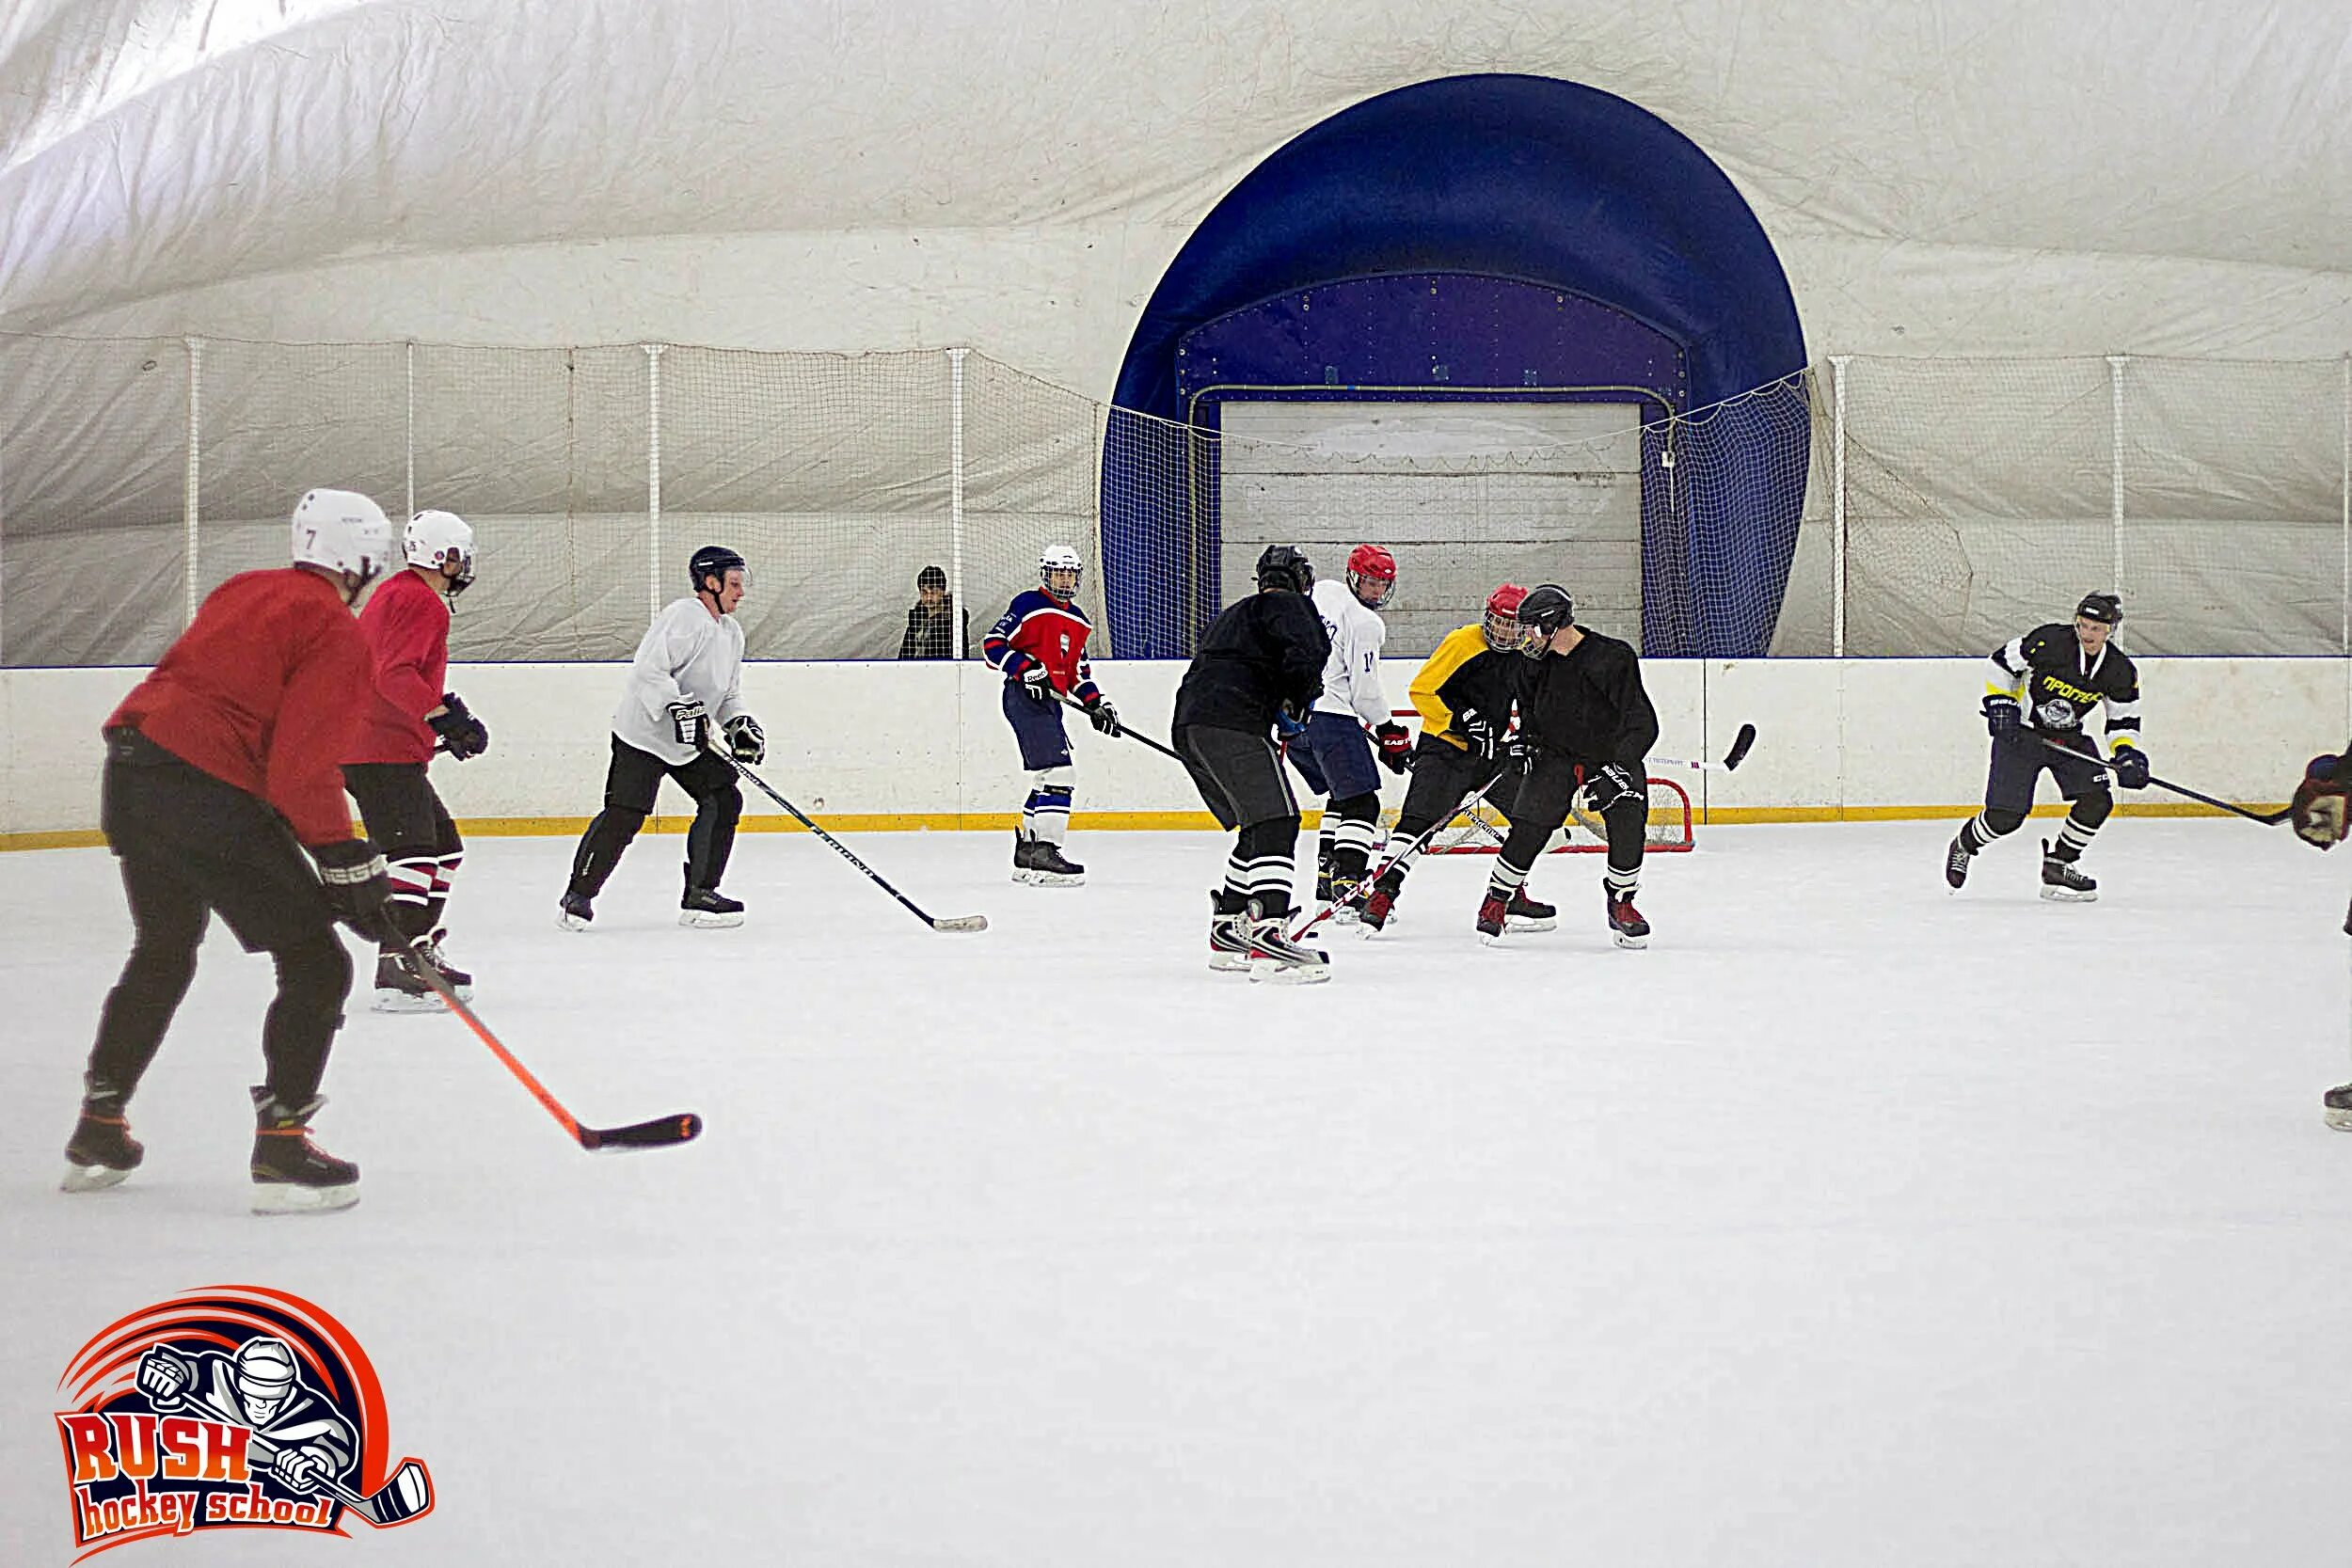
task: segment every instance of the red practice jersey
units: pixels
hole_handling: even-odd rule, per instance
[[[436,736],[421,716],[441,704],[445,686],[450,610],[440,594],[418,571],[404,568],[375,589],[358,622],[372,658],[373,695],[363,703],[352,747],[343,760],[350,763],[429,763],[433,755]]]
[[[368,687],[368,649],[336,585],[315,572],[288,567],[234,576],[206,598],[192,624],[105,722],[105,728],[135,727],[149,740],[200,770],[266,801],[284,816],[302,844],[318,847],[354,837],[341,770]]]
[[[1091,625],[1075,603],[1057,600],[1037,588],[1018,594],[983,641],[983,657],[1009,679],[1020,679],[1032,665],[1043,664],[1055,689],[1087,702],[1098,694],[1085,653]]]

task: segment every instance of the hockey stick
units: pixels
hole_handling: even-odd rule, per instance
[[[430,1513],[434,1502],[429,1474],[421,1463],[412,1458],[403,1460],[381,1489],[373,1494],[363,1494],[328,1476],[320,1478],[316,1490],[326,1492],[375,1528],[389,1528]],[[157,1414],[192,1405],[219,1421],[237,1427],[248,1424],[229,1413],[202,1391],[192,1390],[173,1398],[167,1404],[149,1397]],[[253,1431],[247,1444],[260,1468],[272,1469],[282,1449],[266,1435]],[[304,1490],[281,1480],[292,1490]]]
[[[1291,934],[1289,940],[1297,942],[1342,907],[1359,905],[1381,878],[1420,853],[1426,845],[1457,816],[1467,812],[1475,816],[1475,808],[1484,802],[1485,797],[1511,768],[1507,767],[1499,769],[1479,789],[1422,832],[1402,850],[1391,856],[1375,871],[1367,871],[1346,896],[1325,907]]]
[[[988,929],[987,916],[979,914],[942,918],[930,915],[872,869],[865,862],[739,761],[712,746],[709,751],[728,765],[877,885],[934,930],[952,932],[975,932]]]
[[[421,952],[431,938],[421,937],[411,943],[412,967],[583,1149],[592,1150],[670,1147],[695,1139],[704,1128],[701,1117],[693,1112],[681,1113],[634,1124],[611,1128],[585,1127],[506,1049],[456,993],[436,964]]]
[[[1652,756],[1646,759],[1649,766],[1687,768],[1699,771],[1726,772],[1736,770],[1748,754],[1756,737],[1756,726],[1751,723],[1743,723],[1736,734],[1733,743],[1721,762],[1667,758]]]
[[[2264,825],[2278,825],[2286,821],[2292,815],[2292,804],[2274,813],[2261,813],[2169,782],[2150,774],[2147,784],[2185,798]],[[2092,753],[2070,747],[2044,735],[2036,734],[2036,738],[2051,750],[2090,763],[2111,773],[2115,771],[2114,764]]]
[[[1116,721],[1117,727],[1110,735],[1135,740],[1182,764],[1184,759],[1169,746],[1157,741],[1129,727],[1124,721]],[[1060,705],[1085,714],[1089,711],[1084,705],[1058,691],[1052,691],[1051,695]]]

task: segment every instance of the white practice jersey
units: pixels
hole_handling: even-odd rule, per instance
[[[1393,716],[1382,688],[1379,661],[1385,638],[1385,624],[1377,613],[1364,606],[1342,580],[1324,579],[1315,582],[1311,596],[1332,645],[1323,674],[1323,693],[1315,705],[1315,710],[1357,717],[1368,726],[1391,721]]]
[[[657,615],[635,652],[624,693],[613,719],[612,731],[622,741],[676,766],[693,759],[694,752],[677,741],[668,705],[689,695],[702,699],[713,728],[742,711],[739,679],[745,635],[732,615],[713,616],[699,596],[685,596],[671,602]]]

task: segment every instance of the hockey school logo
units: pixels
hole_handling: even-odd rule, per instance
[[[72,1501],[77,1560],[126,1542],[221,1527],[269,1528],[339,1534],[346,1511],[377,1528],[405,1523],[432,1510],[430,1474],[418,1459],[388,1461],[387,1413],[376,1373],[350,1331],[319,1307],[290,1294],[254,1286],[219,1286],[177,1297],[111,1323],[78,1351],[58,1386],[72,1407],[56,1413]]]

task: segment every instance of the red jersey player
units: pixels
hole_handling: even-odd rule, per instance
[[[463,840],[427,775],[437,743],[459,762],[479,754],[488,747],[488,730],[457,695],[445,690],[451,602],[474,578],[474,540],[470,526],[453,513],[431,509],[418,514],[403,531],[405,567],[373,591],[358,623],[372,658],[373,698],[366,703],[343,768],[344,784],[359,806],[368,835],[389,860],[395,931],[379,944],[373,1006],[379,1011],[428,1010],[442,1005],[417,967],[433,963],[461,999],[472,998],[471,975],[451,966],[441,951],[438,920],[463,856]]]
[[[1074,548],[1057,545],[1041,552],[1041,587],[1018,594],[983,641],[983,658],[1006,676],[1001,707],[1014,732],[1031,784],[1016,835],[1012,879],[1038,885],[1074,885],[1084,880],[1084,866],[1062,856],[1076,776],[1057,692],[1077,700],[1100,733],[1119,735],[1117,711],[1093,682],[1086,652],[1091,624],[1074,602],[1082,567]]]
[[[307,1132],[351,978],[351,960],[334,928],[338,920],[373,941],[389,931],[386,864],[365,839],[355,838],[339,770],[368,680],[369,657],[349,607],[385,564],[391,534],[383,512],[363,495],[324,488],[307,493],[293,515],[293,566],[234,576],[207,597],[189,627],[107,721],[101,823],[117,856],[135,927],[134,949],[104,1006],[86,1074],[82,1114],[68,1147],[68,1192],[113,1185],[141,1162],[142,1147],[129,1137],[124,1111],[188,987],[208,918],[216,912],[246,950],[270,953],[278,987],[262,1031],[267,1080],[250,1090],[258,1125],[250,1164],[256,1212],[336,1209],[358,1201],[358,1168],[312,1146]]]

